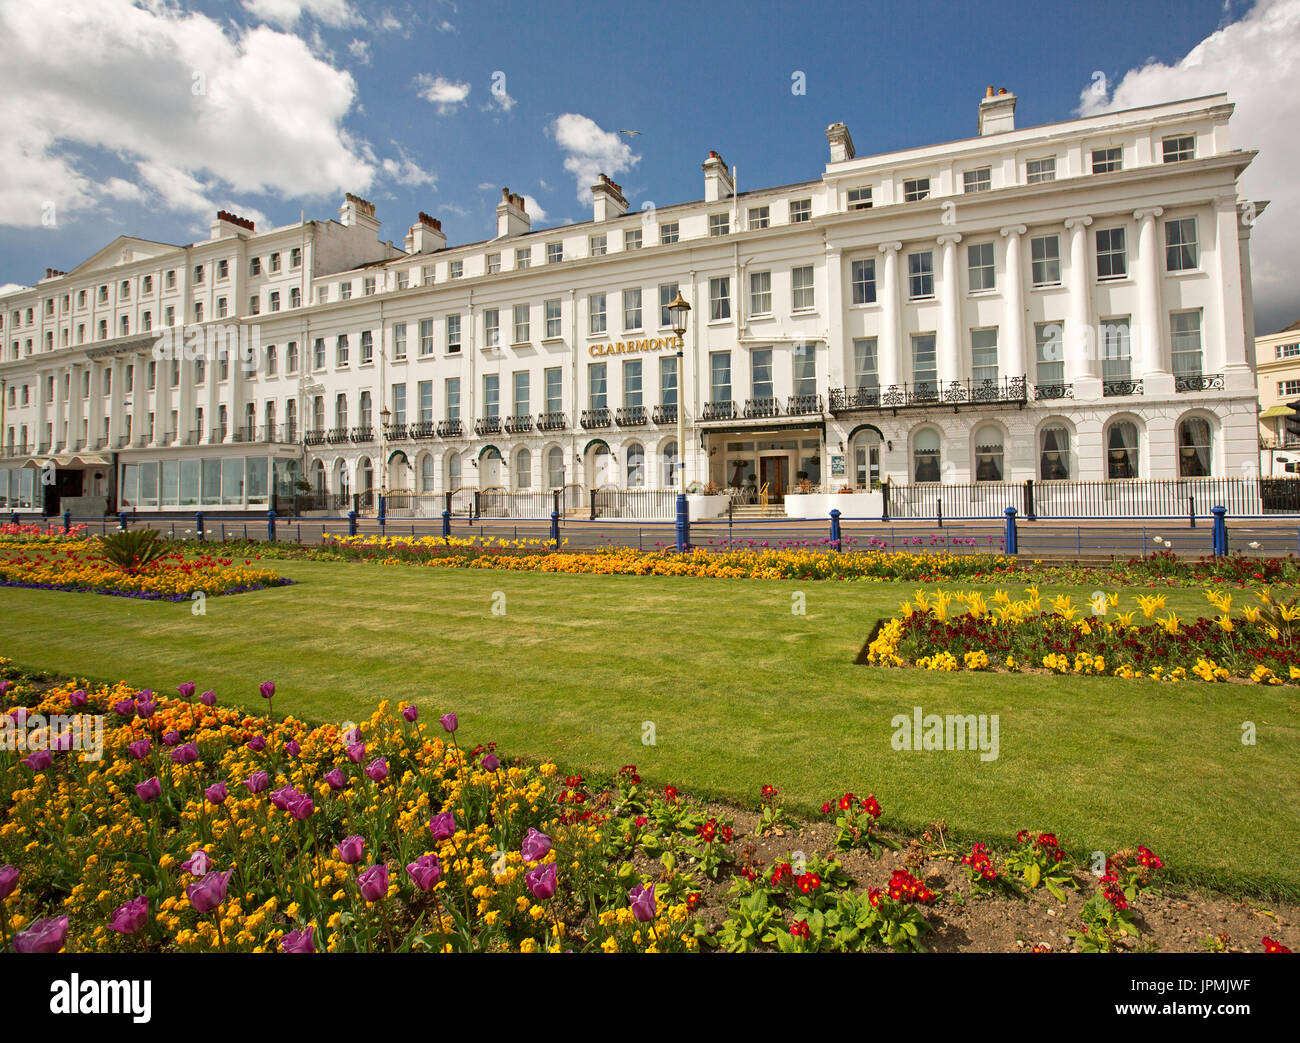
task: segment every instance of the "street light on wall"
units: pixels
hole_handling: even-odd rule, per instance
[[[677,536],[677,550],[685,553],[689,544],[689,518],[686,494],[687,488],[686,481],[685,394],[684,336],[687,330],[691,307],[679,290],[677,296],[667,307],[672,328],[677,338],[677,424],[678,432],[677,449],[680,470],[679,489],[676,506]]]
[[[390,410],[385,406],[380,412],[381,428],[380,438],[382,466],[381,477],[381,493],[388,494],[389,488],[388,431],[391,414]]]

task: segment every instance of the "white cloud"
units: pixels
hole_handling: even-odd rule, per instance
[[[435,176],[418,165],[399,144],[394,143],[398,153],[396,158],[385,158],[380,165],[384,177],[399,185],[407,187],[416,187],[424,185],[433,185],[437,182]]]
[[[5,283],[0,285],[0,297],[21,290],[27,289],[30,287],[15,283]]]
[[[1300,302],[1290,234],[1300,223],[1300,183],[1295,173],[1300,167],[1300,29],[1300,0],[1261,0],[1247,14],[1212,33],[1172,66],[1154,61],[1126,73],[1109,94],[1089,88],[1082,91],[1080,113],[1085,115],[1226,91],[1236,108],[1231,123],[1232,146],[1260,151],[1240,182],[1241,195],[1252,200],[1271,199],[1270,205],[1252,231],[1251,254],[1258,333],[1271,332],[1300,317]]]
[[[242,6],[254,17],[285,29],[291,29],[305,16],[332,27],[341,27],[353,24],[359,20],[346,0],[242,0]]]
[[[522,193],[525,204],[525,210],[530,218],[530,223],[544,221],[547,216],[547,212],[535,198],[527,193]]]
[[[420,97],[436,106],[440,116],[453,112],[466,101],[471,89],[470,83],[453,81],[440,76],[436,77],[426,73],[421,73],[415,78],[414,85]]]
[[[574,176],[578,188],[577,199],[585,204],[591,201],[590,188],[600,172],[613,177],[635,165],[640,159],[617,133],[606,131],[588,117],[573,113],[565,113],[553,121],[550,131],[559,147],[565,152],[564,168]]]
[[[349,44],[348,47],[349,54],[357,61],[361,64],[366,65],[370,64],[371,59],[370,52],[370,42],[355,37]]]
[[[139,182],[169,207],[184,210],[211,209],[215,200],[252,193],[299,197],[369,189],[376,168],[365,148],[341,125],[355,102],[356,86],[350,74],[318,58],[300,38],[262,26],[245,29],[162,4],[142,8],[123,0],[49,0],[36,7],[21,0],[0,0],[0,37],[6,40],[5,60],[0,66],[0,92],[8,110],[25,116],[9,123],[9,147],[0,151],[0,225],[39,226],[43,201],[54,201],[60,213],[91,207],[104,197],[130,198],[118,177],[98,182],[92,170],[94,158],[110,153],[134,168]]]

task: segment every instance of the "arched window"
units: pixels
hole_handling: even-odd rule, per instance
[[[369,458],[363,457],[359,462],[357,468],[357,480],[358,490],[365,505],[370,507],[374,486],[373,466]]]
[[[917,432],[913,439],[914,482],[938,482],[940,478],[940,439],[937,431],[926,428]]]
[[[348,427],[348,407],[346,394],[340,393],[336,399],[336,404],[335,427],[340,429]]]
[[[432,455],[427,454],[422,457],[420,467],[420,492],[425,493],[432,493],[434,490],[434,459]]]
[[[665,489],[671,489],[677,486],[678,482],[677,467],[678,469],[677,446],[676,441],[670,441],[663,447],[662,456],[663,471],[662,478],[662,484]]]
[[[339,459],[335,466],[335,490],[338,495],[342,497],[349,495],[350,485],[348,469],[345,461]]]
[[[323,462],[320,459],[313,462],[312,473],[312,485],[315,492],[323,494],[326,490],[325,470]]]
[[[559,446],[551,448],[547,454],[547,487],[551,489],[557,489],[562,487],[564,483],[564,452]]]
[[[627,488],[642,488],[645,484],[645,455],[644,448],[639,444],[634,443],[627,448],[626,459]]]
[[[1062,426],[1055,425],[1044,428],[1040,434],[1040,479],[1045,481],[1056,480],[1068,480],[1070,476],[1070,447],[1069,430]]]
[[[531,488],[532,470],[531,452],[526,447],[518,451],[515,460],[515,479],[516,489],[525,490]]]
[[[462,461],[459,453],[453,452],[446,457],[445,464],[445,491],[452,491],[460,488],[462,483]]]
[[[855,488],[874,489],[880,485],[880,471],[881,437],[879,432],[873,429],[864,429],[854,436],[851,448],[852,462],[852,482]]]
[[[1137,478],[1139,474],[1139,459],[1138,436],[1136,425],[1128,421],[1114,422],[1109,428],[1106,439],[1107,477],[1111,479],[1122,479]]]
[[[1211,475],[1212,435],[1209,422],[1203,418],[1191,417],[1180,422],[1178,430],[1179,477],[1205,477]]]
[[[993,424],[986,424],[976,429],[975,436],[975,481],[1001,482],[1004,477],[1004,440],[1001,428]]]

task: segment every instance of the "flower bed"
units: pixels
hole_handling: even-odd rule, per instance
[[[1064,594],[1045,605],[1036,586],[1030,586],[1023,599],[1013,600],[1001,589],[989,599],[979,592],[917,590],[914,599],[903,604],[898,615],[878,625],[858,660],[876,666],[913,666],[936,671],[976,670],[1047,671],[1058,674],[1087,674],[1177,682],[1197,679],[1211,683],[1233,679],[1277,685],[1300,682],[1300,603],[1277,600],[1268,588],[1261,588],[1233,615],[1233,595],[1209,589],[1204,595],[1218,615],[1184,620],[1166,608],[1166,595],[1137,595],[1130,611],[1119,610],[1119,596],[1100,593],[1082,608]]]
[[[184,601],[201,591],[208,596],[235,594],[293,582],[270,569],[207,554],[191,558],[176,551],[144,566],[128,569],[116,567],[100,557],[94,541],[78,540],[64,544],[0,545],[0,586],[93,593],[153,600]]]
[[[84,524],[75,525],[65,532],[61,525],[15,524],[11,522],[0,525],[0,543],[60,543],[85,539],[88,530]]]
[[[881,830],[882,801],[846,793],[825,805],[826,824],[801,824],[781,808],[775,788],[764,786],[758,812],[708,807],[668,787],[650,790],[629,764],[604,788],[545,764],[510,763],[489,746],[460,747],[454,712],[429,726],[414,706],[382,702],[368,722],[317,727],[273,716],[275,685],[262,683],[266,717],[219,705],[216,694],[185,682],[171,698],[121,685],[95,688],[73,682],[45,688],[0,663],[0,726],[25,733],[25,750],[0,753],[0,945],[21,951],[567,951],[638,952],[720,950],[840,951],[941,948],[1027,916],[1036,951],[1127,948],[1143,942],[1164,903],[1160,859],[1143,847],[1113,853],[1099,877],[1078,869],[1052,834],[1026,832],[1008,854],[976,844],[969,861],[949,848],[940,825],[908,843]],[[53,727],[54,716],[107,715],[100,761],[71,750],[79,731]],[[1270,911],[1270,937],[1248,945],[1282,952],[1297,941],[1295,915]],[[1255,926],[1234,904],[1232,921],[1210,902],[1203,922],[1249,936]],[[970,900],[987,893],[977,928]],[[956,879],[961,864],[970,867],[971,882]]]

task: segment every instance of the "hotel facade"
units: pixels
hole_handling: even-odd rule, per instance
[[[521,197],[503,189],[495,239],[450,247],[439,219],[421,213],[399,246],[381,240],[373,205],[348,194],[336,219],[265,229],[221,211],[207,240],[180,247],[124,235],[68,273],[48,270],[35,286],[0,297],[0,495],[7,510],[75,513],[286,510],[286,504],[373,509],[376,491],[565,490],[566,505],[584,504],[591,489],[675,489],[680,458],[692,490],[762,492],[775,504],[794,494],[942,483],[1069,482],[1255,475],[1259,433],[1249,257],[1250,228],[1265,206],[1239,198],[1237,181],[1255,154],[1229,145],[1230,106],[1224,94],[1016,130],[1014,94],[990,90],[978,106],[977,135],[961,141],[860,158],[845,124],[828,127],[829,161],[815,181],[740,192],[718,153],[703,162],[703,200],[631,211],[619,186],[603,175],[592,188],[592,221],[534,231]],[[692,305],[681,367],[666,305],[680,293]],[[676,409],[685,402],[685,452],[678,445]]]

